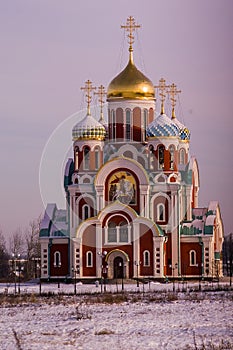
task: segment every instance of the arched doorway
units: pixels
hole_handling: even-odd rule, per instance
[[[124,278],[124,267],[123,258],[119,256],[118,255],[115,259],[114,257],[114,277],[115,279],[120,278]]]

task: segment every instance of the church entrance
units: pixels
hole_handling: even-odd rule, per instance
[[[120,278],[124,278],[124,267],[123,258],[120,257],[120,256],[116,256],[118,257],[114,258],[114,277],[115,279]]]

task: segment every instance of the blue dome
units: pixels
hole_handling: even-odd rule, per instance
[[[173,123],[175,123],[179,129],[180,130],[179,135],[181,140],[190,140],[190,132],[188,128],[175,118],[176,119],[172,119]]]
[[[168,117],[164,114],[160,114],[153,122],[148,125],[146,132],[148,137],[154,137],[173,136],[179,136],[179,127]]]
[[[182,140],[189,140],[190,138],[190,131],[181,123],[175,118],[176,119],[171,119],[165,114],[160,114],[153,122],[149,124],[146,131],[147,137],[177,137],[181,139]]]

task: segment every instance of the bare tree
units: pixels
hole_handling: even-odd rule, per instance
[[[14,231],[10,237],[9,243],[10,247],[10,254],[15,254],[13,255],[18,256],[19,254],[22,256],[25,250],[24,247],[25,247],[23,234],[21,228],[19,228]]]
[[[41,217],[39,217],[39,218],[32,221],[30,223],[25,235],[26,244],[27,262],[27,276],[28,278],[37,277],[38,263],[40,263],[40,248],[39,235],[40,229]]]
[[[1,230],[0,231],[0,278],[4,278],[8,276],[9,271],[9,267],[8,260],[9,258],[6,247],[6,243],[5,238]]]

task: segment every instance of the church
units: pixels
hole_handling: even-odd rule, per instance
[[[198,200],[200,185],[199,173],[197,160],[190,153],[190,131],[176,116],[177,97],[180,92],[175,84],[167,83],[162,77],[156,85],[135,66],[133,54],[134,33],[140,26],[136,24],[134,18],[130,16],[122,27],[128,36],[129,56],[127,65],[110,83],[106,91],[102,84],[97,89],[89,79],[82,88],[87,102],[85,117],[72,128],[73,156],[67,160],[64,175],[64,195],[66,199],[66,209],[60,209],[54,204],[48,204],[41,223],[40,237],[41,249],[41,279],[48,281],[78,278],[83,281],[100,279],[135,278],[161,280],[176,278],[210,278],[222,276],[222,261],[223,225],[218,201],[210,201],[207,207],[199,207]],[[91,105],[96,94],[100,107],[99,115],[91,114]],[[165,100],[169,100],[170,112],[165,111]],[[107,115],[102,111],[107,102]],[[155,110],[159,103],[159,113]]]

